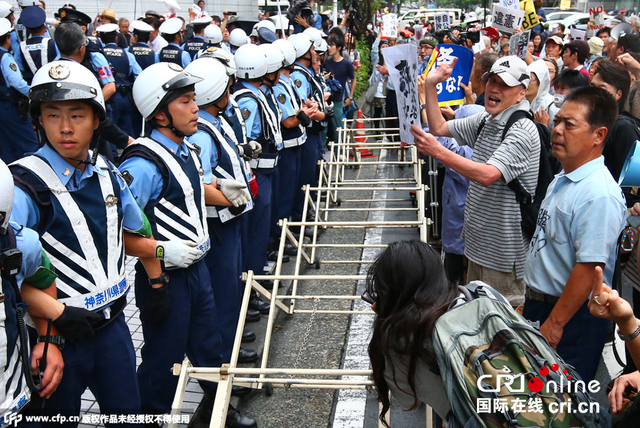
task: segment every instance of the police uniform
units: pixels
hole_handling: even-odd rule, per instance
[[[202,36],[195,35],[188,41],[182,45],[182,49],[190,55],[190,60],[194,60],[198,52],[206,48],[207,44]]]
[[[116,93],[112,96],[113,104],[112,121],[122,130],[129,135],[134,135],[133,122],[132,124],[133,112],[133,102],[131,94],[132,83],[142,71],[133,54],[124,49],[119,47],[114,43],[107,43],[104,48],[104,54],[106,58],[110,63],[115,73]]]
[[[282,125],[283,149],[280,154],[279,170],[275,186],[277,190],[277,201],[274,212],[275,220],[290,218],[295,194],[299,181],[300,172],[301,150],[307,139],[306,128],[301,125],[293,128],[286,128]],[[294,88],[293,83],[290,77],[280,74],[279,82],[273,89],[283,119],[295,116],[301,108],[302,101],[298,93]],[[272,225],[272,236],[275,242],[280,236],[280,228],[275,221]]]
[[[307,141],[302,147],[300,180],[298,184],[291,215],[293,220],[301,221],[304,201],[304,192],[300,190],[303,185],[310,184],[317,187],[318,176],[317,171],[317,162],[321,157],[321,148],[322,142],[321,135],[323,128],[327,125],[317,121],[312,121],[310,125],[307,129]],[[315,77],[315,72],[296,61],[294,70],[291,74],[291,80],[292,80],[301,100],[309,99],[319,104],[319,110],[324,111],[324,95],[322,87]]]
[[[161,49],[159,55],[159,62],[171,62],[179,65],[184,68],[191,62],[191,58],[190,54],[182,49],[178,44],[174,43],[168,43],[168,45]]]
[[[45,64],[58,59],[60,57],[60,53],[54,40],[43,35],[39,35],[31,37],[25,41],[21,42],[18,51],[15,52],[15,59],[26,81],[30,82],[37,70]]]
[[[211,283],[218,313],[218,322],[222,343],[221,351],[223,363],[229,363],[233,347],[242,298],[242,246],[241,235],[242,219],[254,207],[251,199],[242,210],[231,207],[207,206],[208,223],[212,239],[211,248],[205,258],[211,278]],[[213,178],[234,180],[247,184],[244,166],[236,147],[236,138],[232,128],[225,118],[214,117],[206,111],[199,110],[198,131],[189,138],[189,142],[201,148],[200,156],[204,170],[203,183],[210,184]]]
[[[128,48],[128,51],[133,54],[137,62],[142,70],[146,69],[149,66],[159,61],[158,55],[145,43],[141,42],[138,42]]]
[[[125,273],[125,257],[122,230],[137,231],[143,228],[143,217],[123,179],[112,164],[99,155],[95,165],[87,164],[82,173],[68,163],[49,145],[45,145],[33,155],[21,159],[11,166],[15,181],[15,198],[12,219],[39,232],[43,249],[57,271],[58,277],[56,281],[58,300],[69,306],[80,307],[100,314],[103,318],[95,327],[95,337],[89,340],[67,344],[62,352],[65,363],[65,374],[55,393],[46,401],[44,409],[47,414],[79,415],[81,410],[81,397],[88,386],[97,398],[102,414],[134,414],[141,413],[137,379],[135,375],[136,358],[129,330],[123,314],[128,288]],[[77,422],[68,422],[63,426],[77,426]]]
[[[241,79],[234,87],[233,96],[238,105],[245,123],[248,139],[257,141],[262,147],[262,152],[259,159],[250,160],[250,165],[255,175],[258,188],[258,194],[254,201],[254,207],[248,216],[248,224],[245,232],[251,241],[251,248],[243,248],[243,255],[245,268],[261,274],[266,263],[266,257],[270,235],[272,186],[272,173],[278,162],[279,152],[282,148],[279,119],[268,105],[267,99],[260,89]]]
[[[210,246],[203,187],[201,182],[203,171],[194,147],[185,141],[180,146],[154,128],[149,138],[140,138],[126,148],[119,169],[132,177],[130,188],[139,206],[145,213],[150,223],[155,239],[181,241],[201,249],[203,256],[187,268],[180,268],[164,265],[170,278],[168,290],[171,306],[168,317],[162,324],[146,323],[149,316],[147,304],[149,290],[148,277],[144,268],[139,262],[136,266],[136,300],[144,327],[143,331],[145,342],[142,349],[142,361],[138,371],[143,413],[152,414],[169,413],[178,380],[170,371],[174,363],[182,361],[185,353],[195,366],[219,367],[221,363],[220,340],[217,311],[210,283],[210,276],[203,258]],[[215,393],[216,383],[200,382],[205,392]]]
[[[13,56],[3,48],[0,48],[0,126],[2,130],[0,134],[0,157],[7,164],[16,160],[28,153],[32,153],[38,149],[38,142],[31,123],[26,116],[26,106],[19,112],[19,104],[26,103],[29,89],[29,85],[23,78]]]

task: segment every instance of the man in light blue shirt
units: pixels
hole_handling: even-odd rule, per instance
[[[539,212],[536,230],[529,247],[526,259],[524,280],[527,286],[524,317],[541,323],[540,331],[566,362],[574,366],[584,381],[593,380],[598,367],[608,328],[608,322],[590,315],[587,305],[597,265],[603,269],[605,281],[611,283],[615,266],[617,240],[626,220],[626,206],[621,190],[605,166],[602,151],[604,141],[617,116],[616,100],[601,88],[588,87],[578,89],[569,94],[554,120],[555,124],[552,134],[552,153],[562,163],[563,170],[549,186]]]

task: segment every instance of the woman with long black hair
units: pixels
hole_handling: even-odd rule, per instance
[[[373,302],[373,309],[377,315],[371,341],[368,349],[373,371],[373,379],[378,391],[378,399],[382,404],[380,419],[386,425],[384,418],[390,407],[389,391],[404,408],[415,409],[421,403],[429,404],[441,417],[445,417],[450,408],[441,377],[437,374],[437,365],[432,343],[432,333],[437,320],[460,294],[456,286],[449,285],[440,258],[440,254],[427,244],[419,241],[401,241],[390,244],[378,257],[368,271],[367,292]]]

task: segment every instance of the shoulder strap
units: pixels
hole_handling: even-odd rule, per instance
[[[51,196],[50,191],[40,179],[28,169],[18,164],[11,164],[9,167],[12,173],[14,180],[14,184],[29,195],[39,209],[40,220],[36,230],[40,234],[46,230],[52,219],[53,215]]]
[[[516,194],[516,200],[520,203],[526,205],[530,205],[533,201],[534,196],[528,193],[524,188],[518,178],[516,178],[508,183],[508,187]],[[530,111],[518,110],[511,114],[512,115],[508,119],[502,134],[502,140],[503,142],[511,126],[519,120],[523,118],[527,118],[535,124],[533,116]]]
[[[157,167],[161,174],[163,179],[163,185],[162,194],[164,194],[167,186],[169,175],[168,169],[166,165],[157,154],[145,146],[138,144],[134,144],[132,143],[125,148],[120,158],[120,163],[124,162],[127,159],[134,157],[138,157],[150,161]]]

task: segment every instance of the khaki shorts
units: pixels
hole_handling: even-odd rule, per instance
[[[467,281],[479,280],[485,282],[499,292],[515,307],[524,304],[525,286],[523,279],[516,279],[515,268],[511,273],[499,271],[482,266],[470,260],[468,260]]]

